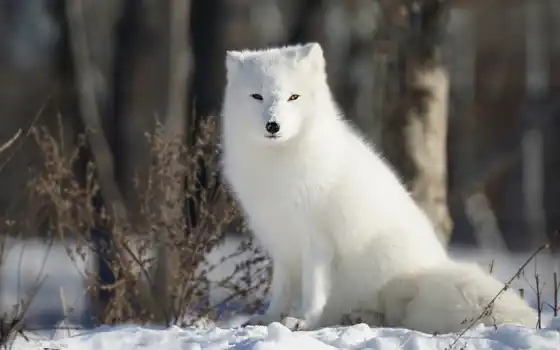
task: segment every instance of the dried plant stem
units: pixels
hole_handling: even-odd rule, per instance
[[[6,151],[9,147],[14,144],[17,139],[21,136],[22,132],[21,128],[20,130],[19,128],[18,131],[13,135],[11,139],[10,139],[6,142],[4,144],[0,145],[0,154],[1,154]]]
[[[513,281],[521,275],[527,266],[538,254],[544,250],[549,249],[549,244],[544,244],[535,251],[529,257],[521,266],[517,271],[504,285],[504,286],[488,304],[480,315],[469,323],[469,325],[464,329],[456,336],[454,340],[447,349],[453,349],[454,347],[466,332],[470,329],[488,313],[492,308],[494,303],[510,286]]]
[[[540,288],[540,279],[539,275],[535,272],[536,291],[537,305],[537,313],[538,317],[537,322],[537,329],[541,329],[542,327],[542,305],[541,296],[542,292]]]
[[[553,314],[556,318],[559,314],[559,304],[558,306],[559,300],[558,301],[559,297],[560,284],[558,281],[558,276],[557,272],[554,272],[553,275],[554,290],[553,291],[554,295],[553,296],[554,300],[553,301]]]

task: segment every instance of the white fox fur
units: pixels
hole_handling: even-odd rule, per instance
[[[250,226],[256,237],[272,258],[273,272],[269,306],[265,314],[251,319],[254,324],[283,320],[283,315],[300,317],[308,329],[338,324],[343,314],[359,309],[374,314],[386,309],[378,301],[379,292],[386,283],[403,274],[413,274],[424,269],[449,264],[447,253],[438,239],[428,218],[416,204],[389,166],[359,134],[344,121],[328,87],[323,53],[319,43],[261,50],[229,51],[226,56],[227,79],[222,112],[222,133],[224,174],[246,214]],[[266,123],[276,123],[279,129],[272,139]],[[372,317],[363,321],[375,325],[381,322],[380,318]]]
[[[443,265],[399,276],[388,283],[382,290],[380,294],[380,300],[383,310],[385,325],[408,328],[428,333],[436,333],[440,334],[455,332],[465,328],[472,323],[482,323],[488,326],[507,323],[518,324],[532,327],[536,326],[538,317],[536,311],[532,308],[514,292],[510,290],[503,292],[504,284],[483,271],[477,264],[470,263],[449,262]]]

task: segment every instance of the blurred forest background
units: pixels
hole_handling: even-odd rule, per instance
[[[192,147],[204,129],[203,121],[219,116],[225,76],[224,56],[226,50],[318,41],[324,48],[331,87],[343,111],[382,151],[393,164],[420,205],[429,213],[443,240],[452,246],[467,245],[502,251],[532,251],[549,239],[560,226],[560,1],[554,0],[111,0],[0,0],[0,145],[14,138],[0,157],[0,212],[4,216],[3,235],[39,211],[41,220],[27,226],[21,240],[43,237],[59,212],[41,209],[28,191],[30,178],[49,161],[35,131],[44,126],[58,141],[57,155],[72,154],[84,139],[79,136],[88,131],[84,147],[70,167],[80,184],[88,181],[88,161],[95,162],[100,191],[90,198],[97,214],[105,204],[113,221],[124,220],[134,223],[146,221],[142,201],[149,185],[150,167],[154,165],[149,135],[157,131],[156,117],[162,124],[162,135],[176,137],[183,146]],[[198,212],[175,200],[188,229],[196,226]],[[9,261],[35,260],[34,266],[44,265],[38,255],[22,255]],[[178,194],[190,185],[179,178],[169,192]],[[199,198],[210,181],[202,180],[193,198]],[[160,163],[165,172],[177,165],[172,161]],[[210,211],[226,210],[222,204],[205,208]],[[160,258],[169,255],[169,247],[158,250]],[[50,291],[59,298],[58,285]],[[12,283],[2,276],[2,286]],[[2,271],[8,263],[4,257]]]

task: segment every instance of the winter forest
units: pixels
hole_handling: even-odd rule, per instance
[[[15,340],[16,348],[27,349],[26,335],[40,329],[47,338],[63,328],[69,333],[102,325],[124,324],[195,327],[263,309],[271,271],[267,253],[253,240],[241,210],[222,179],[220,167],[220,112],[225,81],[225,51],[313,42],[320,42],[325,54],[329,84],[342,111],[392,165],[418,205],[428,214],[440,238],[456,256],[481,263],[504,282],[520,292],[542,315],[558,316],[560,260],[560,55],[560,0],[0,0],[0,285],[0,346]],[[332,348],[386,348],[378,347],[329,343]]]

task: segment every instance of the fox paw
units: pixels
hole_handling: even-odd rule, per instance
[[[304,320],[288,316],[283,318],[280,323],[292,331],[302,331],[309,330],[310,328],[308,323]]]
[[[262,314],[264,315],[256,315],[252,317],[246,322],[242,325],[243,327],[247,326],[268,325],[271,323],[275,322],[279,322],[282,320],[282,316]]]

